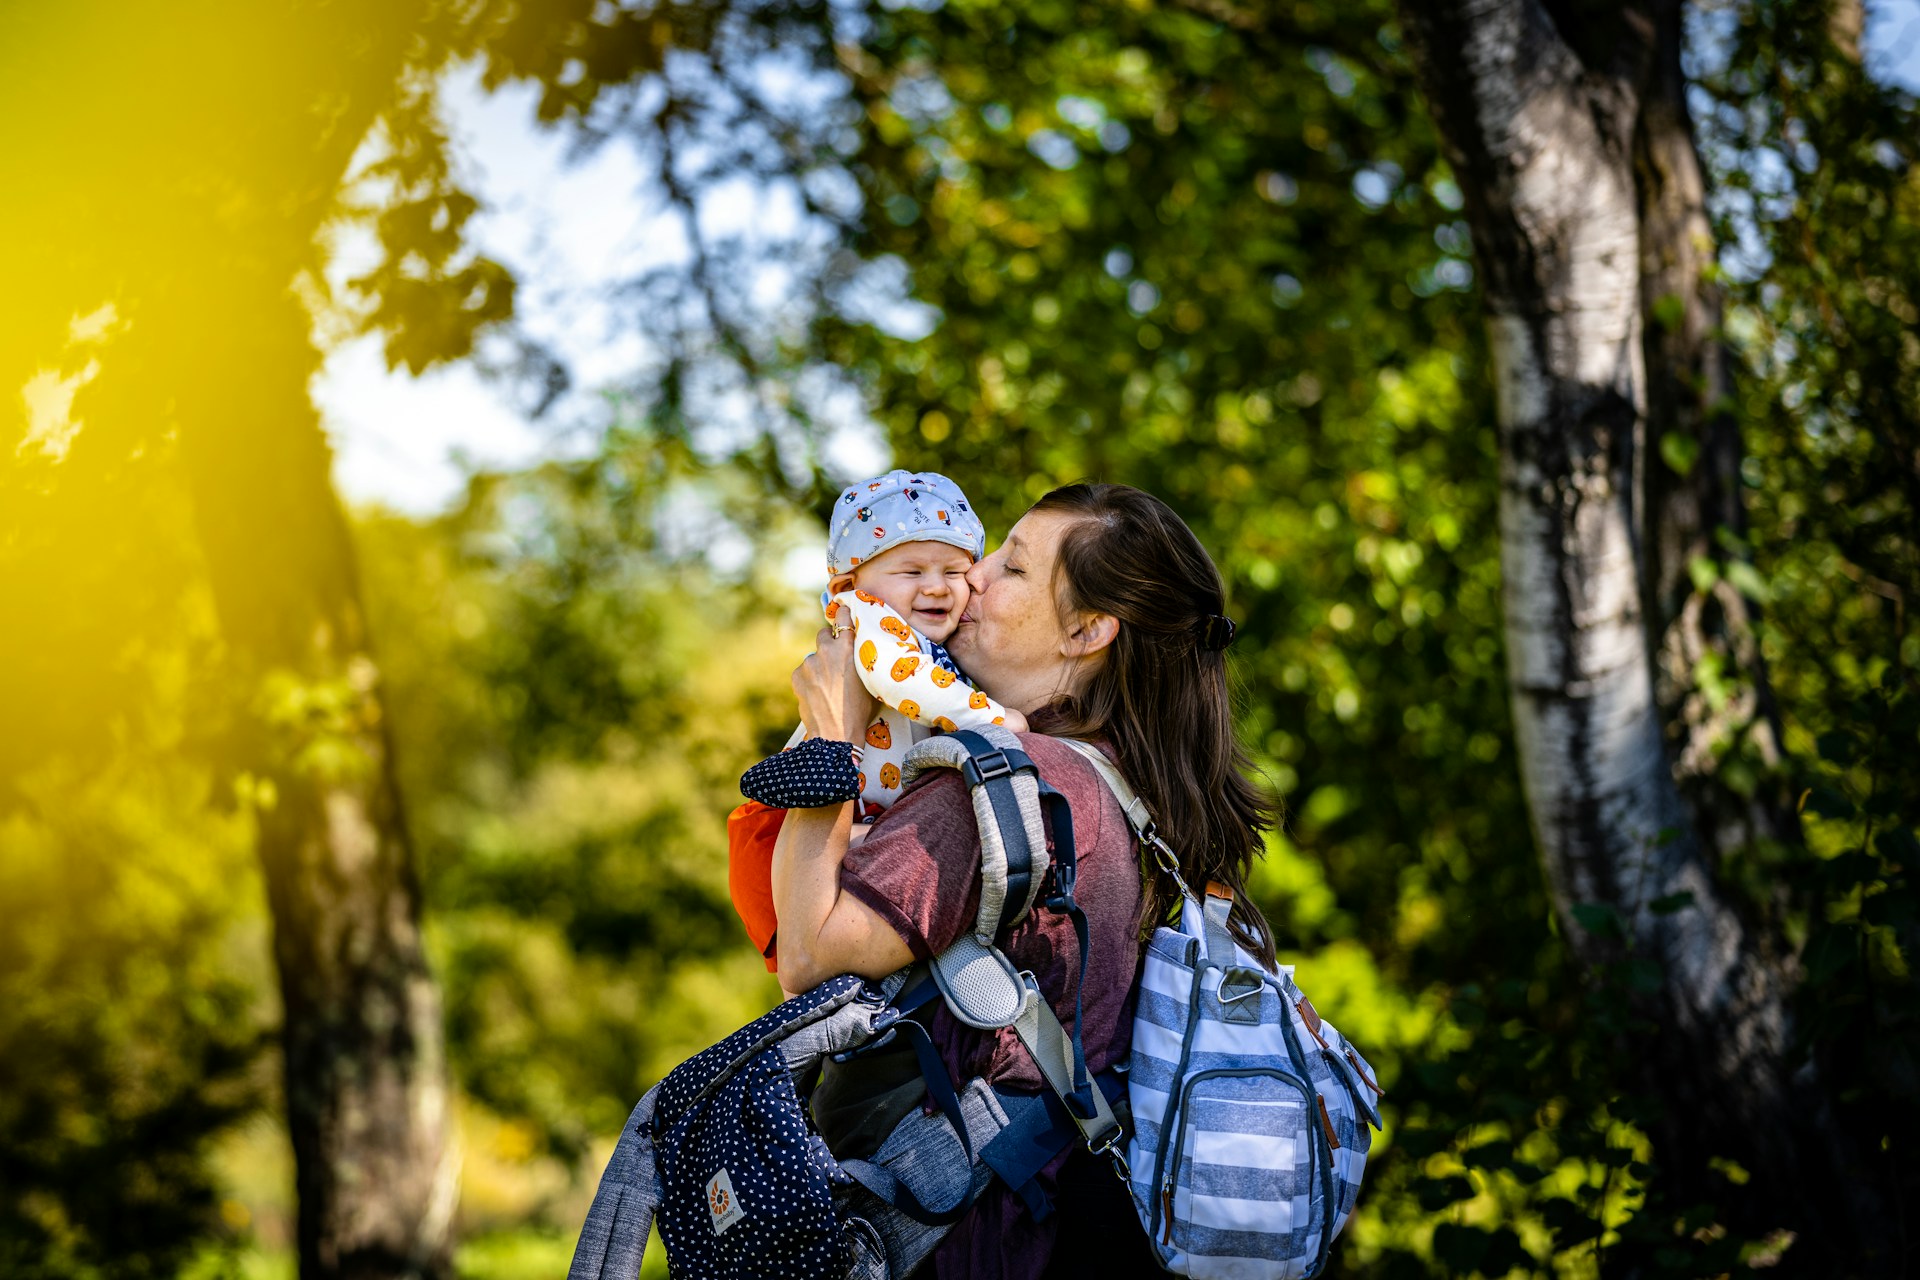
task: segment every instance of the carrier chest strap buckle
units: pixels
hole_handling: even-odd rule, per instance
[[[976,787],[993,780],[1011,776],[1017,769],[1004,750],[995,749],[973,755],[962,761],[960,768],[964,779],[970,787]]]

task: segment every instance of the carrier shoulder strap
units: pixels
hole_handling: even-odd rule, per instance
[[[1012,1026],[1089,1145],[1103,1151],[1121,1138],[1121,1128],[1102,1092],[1088,1073],[1081,1028],[1090,932],[1073,893],[1077,872],[1072,814],[1064,796],[1043,780],[1013,733],[1000,727],[952,732],[915,745],[902,772],[909,781],[936,766],[959,769],[968,785],[981,837],[982,904],[973,934],[964,934],[932,961],[933,976],[950,1010],[963,1023],[983,1030]],[[1044,890],[1046,907],[1070,918],[1081,953],[1074,1032],[1068,1033],[1030,976],[1019,972],[993,942],[996,935],[1023,919]],[[1049,855],[1043,811],[1052,818],[1054,849]]]
[[[963,730],[929,738],[914,746],[904,761],[903,783],[910,783],[933,767],[959,770],[967,783],[980,834],[982,894],[973,937],[989,948],[997,935],[1026,917],[1051,867],[1039,803],[1040,779],[1015,734],[999,725],[979,730]]]

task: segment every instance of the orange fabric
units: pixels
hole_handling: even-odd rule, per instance
[[[768,972],[778,972],[775,939],[777,921],[771,887],[771,864],[774,847],[786,811],[750,801],[736,808],[728,817],[729,889],[732,902],[750,937],[765,959]]]

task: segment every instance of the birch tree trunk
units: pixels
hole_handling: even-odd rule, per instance
[[[1660,1031],[1643,1046],[1641,1090],[1660,1103],[1651,1128],[1660,1180],[1675,1204],[1719,1203],[1729,1226],[1756,1234],[1781,1226],[1797,1232],[1796,1261],[1833,1248],[1832,1259],[1871,1257],[1887,1232],[1883,1215],[1814,1081],[1794,1071],[1790,999],[1795,973],[1782,940],[1717,883],[1716,860],[1756,837],[1791,833],[1790,810],[1715,793],[1715,761],[1728,724],[1699,714],[1694,668],[1707,647],[1751,645],[1751,617],[1735,592],[1709,623],[1686,570],[1722,524],[1739,530],[1739,434],[1723,403],[1727,368],[1714,336],[1718,307],[1700,278],[1713,253],[1679,65],[1677,1],[1623,7],[1520,0],[1407,0],[1402,9],[1434,114],[1464,194],[1483,282],[1502,448],[1500,517],[1508,662],[1523,782],[1550,889],[1568,936],[1589,963],[1631,954],[1658,962],[1658,983],[1645,1002]],[[1771,751],[1764,669],[1745,651],[1750,700],[1734,714]],[[1586,903],[1612,908],[1626,935],[1617,942],[1581,926],[1572,909]],[[1673,431],[1695,441],[1694,465],[1681,475],[1661,460],[1660,437]],[[1752,1175],[1743,1193],[1708,1171],[1711,1157],[1734,1159]]]

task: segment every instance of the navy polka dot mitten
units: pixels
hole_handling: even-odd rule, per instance
[[[740,789],[744,797],[775,808],[809,808],[858,799],[861,787],[852,743],[815,737],[757,763],[742,775]]]

